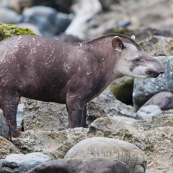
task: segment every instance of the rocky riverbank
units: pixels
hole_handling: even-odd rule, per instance
[[[0,116],[0,173],[8,173],[15,172],[24,173],[41,163],[46,163],[46,166],[54,166],[54,161],[47,165],[48,161],[57,160],[56,165],[61,164],[65,165],[73,158],[78,159],[75,163],[80,162],[82,166],[85,161],[80,158],[97,158],[103,157],[120,161],[118,162],[109,161],[105,160],[105,168],[108,162],[117,169],[120,165],[127,171],[134,173],[172,173],[173,167],[172,151],[173,145],[173,97],[172,93],[173,79],[173,25],[172,14],[173,0],[158,0],[148,1],[131,0],[127,1],[109,0],[105,1],[99,0],[84,1],[86,0],[67,0],[62,3],[59,1],[19,1],[14,4],[12,0],[6,1],[0,0],[1,9],[0,11],[5,17],[0,16],[0,21],[6,23],[12,23],[21,27],[26,27],[25,22],[30,23],[26,25],[37,34],[51,37],[53,39],[60,39],[74,42],[84,40],[88,40],[107,33],[116,32],[129,35],[134,34],[141,47],[164,64],[166,70],[165,74],[155,79],[143,79],[123,78],[116,81],[99,96],[93,100],[88,105],[88,128],[81,128],[67,129],[67,113],[65,105],[42,102],[30,99],[22,98],[18,110],[18,127],[22,127],[23,133],[17,138],[13,138],[11,142],[7,139],[8,129],[1,111]],[[15,27],[10,25],[10,32],[7,32],[7,37],[20,34],[16,32]],[[0,27],[0,33],[5,33],[4,28]],[[81,166],[77,169],[88,170]],[[98,164],[98,159],[93,162]],[[9,29],[6,26],[5,31]],[[10,35],[11,30],[13,34]]]

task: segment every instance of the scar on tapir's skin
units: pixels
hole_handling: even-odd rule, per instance
[[[0,43],[0,105],[9,127],[9,136],[14,135],[16,130],[16,115],[18,103],[21,96],[42,101],[66,104],[68,115],[69,128],[80,127],[86,127],[86,103],[98,95],[115,79],[124,76],[124,75],[138,77],[156,77],[165,72],[162,64],[141,50],[138,44],[134,41],[134,37],[130,38],[123,35],[116,35],[114,34],[105,36],[86,42],[78,44],[72,44],[54,40],[40,36],[25,35],[12,37],[1,42]]]

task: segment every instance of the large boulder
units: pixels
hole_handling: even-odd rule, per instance
[[[25,153],[36,152],[42,152],[48,155],[52,158],[58,159],[63,158],[66,153],[70,148],[83,139],[85,139],[87,136],[88,129],[80,128],[73,128],[75,129],[70,129],[59,131],[43,131],[29,130],[25,132],[22,133],[20,137],[15,139],[13,142],[19,149],[20,147],[21,152]]]
[[[135,79],[134,81],[133,100],[134,106],[137,110],[138,109],[154,95],[157,93],[164,91],[173,92],[173,57],[171,56],[163,56],[159,57],[155,57],[164,64],[165,68],[165,74],[162,75],[157,78],[138,79]]]
[[[143,50],[150,54],[150,55],[155,56],[172,56],[173,54],[173,38],[171,37],[156,36],[152,36],[150,37],[145,40],[140,42],[139,44]]]
[[[94,138],[90,138],[83,140],[74,146],[69,150],[65,156],[65,158],[112,158],[121,161],[125,163],[129,166],[131,173],[145,173],[147,164],[147,158],[143,151],[141,150],[137,147],[131,144],[121,140],[114,139],[102,137],[92,137]]]
[[[13,172],[24,173],[34,167],[41,163],[47,162],[53,160],[50,157],[42,153],[38,152],[34,153],[30,153],[25,155],[26,154],[11,154],[7,156],[3,161],[2,159],[2,167],[0,168],[0,172],[7,172],[9,173],[10,171]]]

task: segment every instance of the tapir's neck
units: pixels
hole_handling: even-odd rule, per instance
[[[122,77],[119,73],[115,71],[118,58],[120,56],[119,53],[120,52],[115,52],[115,50],[113,50],[111,42],[111,39],[106,39],[104,40],[100,40],[96,42],[88,44],[88,46],[86,43],[86,46],[88,50],[88,52],[92,53],[92,57],[93,56],[98,60],[96,61],[101,63],[101,69],[100,68],[99,71],[101,70],[103,73],[108,80],[108,82],[112,82],[113,80],[117,78]]]

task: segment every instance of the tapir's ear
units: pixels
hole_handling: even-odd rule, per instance
[[[131,39],[135,41],[135,35],[133,35],[132,34]]]
[[[123,50],[124,46],[122,39],[118,36],[115,36],[112,40],[112,47],[117,51],[121,52]]]

